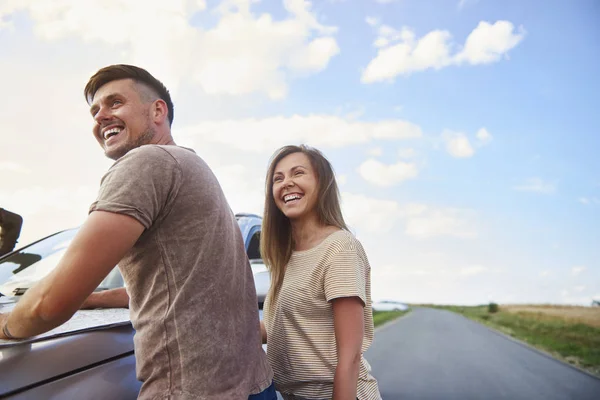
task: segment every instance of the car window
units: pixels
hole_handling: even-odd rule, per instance
[[[256,231],[252,236],[250,240],[249,241],[247,251],[247,255],[250,260],[257,260],[261,259],[260,248],[260,231]]]
[[[60,258],[75,235],[77,230],[73,229],[60,232],[45,238],[10,254],[0,259],[0,286],[12,279],[15,275],[25,271],[42,260],[54,255],[53,259]],[[43,263],[39,266],[40,273],[47,267],[47,263]]]
[[[77,229],[72,229],[52,235],[19,250],[5,257],[0,259],[0,294],[7,296],[11,296],[23,294],[25,290],[43,278],[54,269],[59,262],[77,232]],[[116,266],[100,284],[97,288],[106,289],[124,286],[122,277]]]

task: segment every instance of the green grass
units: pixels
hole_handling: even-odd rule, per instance
[[[373,316],[374,326],[377,327],[387,322],[395,319],[407,314],[409,310],[405,311],[373,311]]]
[[[600,376],[600,329],[583,323],[573,323],[559,317],[549,316],[542,313],[512,313],[502,310],[502,305],[497,313],[488,313],[488,305],[468,307],[464,306],[429,306],[459,313],[471,319],[489,326],[546,352],[562,360],[578,366],[592,373]]]

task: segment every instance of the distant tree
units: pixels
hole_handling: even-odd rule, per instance
[[[490,313],[494,313],[498,312],[499,308],[498,304],[491,302],[488,306],[488,312]]]

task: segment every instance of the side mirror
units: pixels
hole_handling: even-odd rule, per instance
[[[11,252],[15,247],[21,231],[23,220],[22,216],[4,209],[0,207],[0,256]]]

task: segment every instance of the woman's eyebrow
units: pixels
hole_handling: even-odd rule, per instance
[[[293,167],[289,170],[292,171],[293,171],[299,168],[306,169],[307,169],[307,167],[303,165],[298,165]]]
[[[305,166],[303,165],[298,165],[290,168],[289,171],[293,172],[294,171],[299,168],[305,169],[309,169]],[[275,177],[277,175],[284,175],[284,172],[280,171],[276,171],[273,173],[273,177]]]

